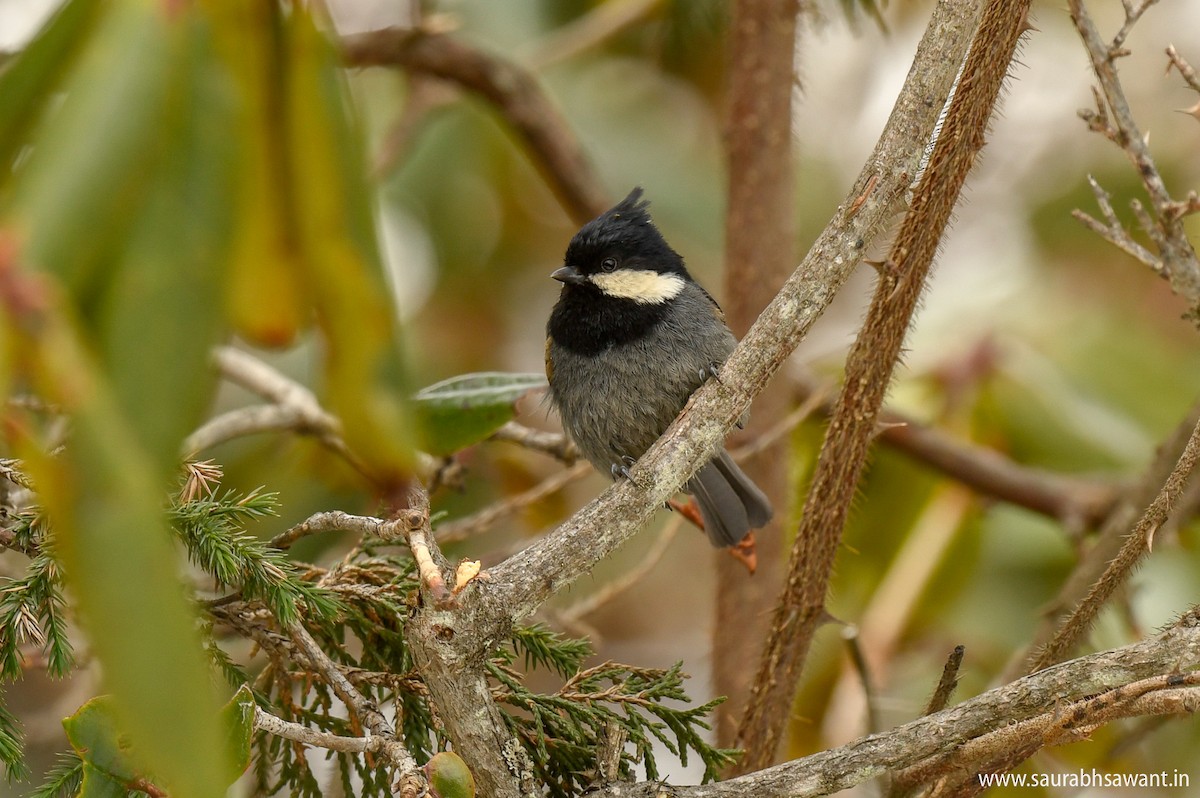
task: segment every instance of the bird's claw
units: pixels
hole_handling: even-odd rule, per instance
[[[627,456],[621,458],[622,462],[611,464],[611,473],[614,481],[619,475],[631,481],[635,481],[629,468],[637,462],[634,458]]]
[[[711,378],[720,382],[720,376],[719,376],[721,364],[715,362],[711,362],[699,370],[699,375],[703,383],[704,382]]]

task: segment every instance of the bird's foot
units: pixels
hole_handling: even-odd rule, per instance
[[[699,370],[699,375],[703,383],[710,379],[714,379],[719,382],[721,381],[719,376],[721,364],[714,361]]]
[[[621,462],[611,464],[611,475],[615,481],[619,475],[631,481],[636,482],[633,478],[630,469],[636,462],[636,459],[628,456],[622,456]]]

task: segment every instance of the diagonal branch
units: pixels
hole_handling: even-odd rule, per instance
[[[969,42],[975,5],[971,0],[942,0],[934,14],[892,114],[873,153],[834,218],[723,367],[720,377],[698,390],[683,413],[631,471],[634,479],[618,482],[547,537],[491,570],[491,582],[479,588],[480,600],[489,603],[497,625],[528,616],[549,597],[589,571],[633,535],[720,446],[726,434],[798,344],[856,266],[914,175]]]
[[[988,746],[1014,724],[1026,724],[1025,730],[1047,731],[1045,745],[1061,742],[1076,717],[1081,725],[1105,723],[1118,717],[1163,712],[1195,712],[1199,696],[1193,687],[1200,662],[1200,609],[1194,608],[1157,636],[1125,647],[1068,661],[986,692],[953,707],[845,745],[722,782],[707,785],[670,788],[671,798],[760,798],[767,795],[794,798],[828,795],[934,759],[954,756],[954,752],[968,745]],[[657,798],[662,794],[658,783],[612,784],[594,798]]]
[[[985,131],[1024,25],[1030,0],[991,0],[987,4],[941,130],[887,262],[883,266],[872,303],[848,359],[844,387],[831,418],[790,557],[786,586],[775,609],[770,635],[762,654],[750,699],[738,731],[738,745],[749,753],[737,766],[740,773],[770,765],[782,741],[798,678],[816,630],[827,616],[824,605],[844,526],[865,462],[883,400],[940,241],[965,180],[983,144]]]
[[[1090,628],[1102,608],[1119,586],[1125,583],[1133,571],[1150,549],[1154,533],[1166,520],[1181,494],[1200,457],[1200,422],[1191,435],[1184,450],[1167,480],[1127,537],[1116,557],[1071,614],[1062,621],[1054,637],[1030,664],[1030,669],[1035,671],[1064,659]]]

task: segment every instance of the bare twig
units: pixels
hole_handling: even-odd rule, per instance
[[[1099,530],[1054,598],[1042,611],[1043,618],[1025,649],[1015,652],[1000,678],[1007,681],[1029,672],[1040,652],[1057,633],[1063,621],[1089,592],[1121,549],[1124,540],[1142,512],[1153,500],[1176,465],[1200,417],[1200,405],[1196,405],[1159,446],[1154,457],[1138,478],[1124,487],[1099,526]]]
[[[1111,196],[1099,184],[1092,175],[1088,175],[1088,181],[1101,212],[1103,222],[1097,220],[1078,208],[1072,211],[1073,217],[1085,224],[1091,230],[1120,249],[1163,276],[1163,264],[1156,255],[1134,240],[1117,217],[1111,203]]]
[[[1200,456],[1200,423],[1198,423],[1188,441],[1183,453],[1163,486],[1126,539],[1118,555],[1073,612],[1062,621],[1054,637],[1032,662],[1031,669],[1037,670],[1064,659],[1090,628],[1100,610],[1117,589],[1124,583],[1149,549],[1149,541],[1154,533],[1166,520],[1182,492]]]
[[[297,541],[310,535],[326,532],[348,532],[363,537],[371,535],[382,537],[387,533],[380,531],[388,522],[381,518],[353,515],[340,511],[328,511],[317,513],[272,538],[268,545],[280,549],[287,549]]]
[[[958,683],[959,674],[965,653],[965,647],[958,644],[947,658],[941,677],[922,714],[927,716],[942,711],[948,704]]]
[[[438,526],[436,534],[440,543],[462,540],[485,531],[499,521],[512,515],[529,506],[539,502],[563,489],[567,485],[594,472],[590,463],[578,463],[570,468],[557,472],[526,491],[504,498],[468,516]]]
[[[1200,77],[1190,63],[1183,58],[1178,52],[1174,45],[1168,45],[1166,52],[1171,66],[1175,68],[1193,90],[1200,92]]]
[[[545,95],[534,76],[522,68],[493,54],[487,54],[450,35],[416,29],[389,28],[345,37],[342,41],[343,62],[352,67],[399,66],[449,81],[486,98],[523,139],[538,167],[573,219],[581,224],[602,213],[611,204],[580,145],[556,108]]]
[[[563,434],[532,429],[516,422],[510,421],[501,426],[491,437],[492,440],[511,442],[528,449],[544,453],[556,458],[571,466],[581,457],[578,447]]]
[[[1101,103],[1099,113],[1105,118],[1100,122],[1091,111],[1081,114],[1093,129],[1100,129],[1122,148],[1134,166],[1150,198],[1156,218],[1152,218],[1138,203],[1132,209],[1156,248],[1159,263],[1153,266],[1156,272],[1167,277],[1174,292],[1189,302],[1193,318],[1200,323],[1200,262],[1182,224],[1182,216],[1200,209],[1194,201],[1177,202],[1172,198],[1150,153],[1148,145],[1133,117],[1116,69],[1116,59],[1129,53],[1122,47],[1129,30],[1155,0],[1142,0],[1136,6],[1126,5],[1126,21],[1110,44],[1103,41],[1082,0],[1068,0],[1070,14],[1090,59],[1108,110]],[[1121,237],[1112,234],[1111,223],[1107,226],[1084,221],[1108,240]],[[1125,251],[1130,251],[1128,245],[1117,244]]]
[[[667,521],[651,549],[644,554],[635,567],[624,572],[620,577],[604,585],[585,598],[573,604],[557,614],[557,618],[563,623],[572,624],[577,623],[583,617],[593,613],[636,584],[657,565],[673,541],[683,522],[683,518],[676,513]]]
[[[378,736],[348,737],[335,735],[282,719],[261,709],[256,704],[254,719],[255,729],[310,746],[346,753],[385,753],[387,739]]]
[[[296,647],[329,685],[362,725],[367,732],[384,741],[376,744],[378,752],[399,770],[399,794],[405,798],[417,798],[425,793],[427,786],[424,776],[412,755],[402,743],[396,739],[395,733],[385,717],[349,680],[337,665],[325,653],[304,627],[297,622],[288,627],[288,632]]]

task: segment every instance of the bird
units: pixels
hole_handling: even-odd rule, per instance
[[[586,224],[570,240],[562,266],[549,275],[564,285],[547,321],[546,364],[550,398],[569,436],[594,468],[615,478],[629,475],[629,468],[663,433],[683,408],[694,391],[715,375],[737,344],[716,301],[689,273],[681,256],[671,248],[651,219],[642,188],[636,187],[621,202]],[[682,487],[696,499],[709,540],[717,547],[737,546],[751,530],[767,525],[774,512],[767,498],[723,448]]]

